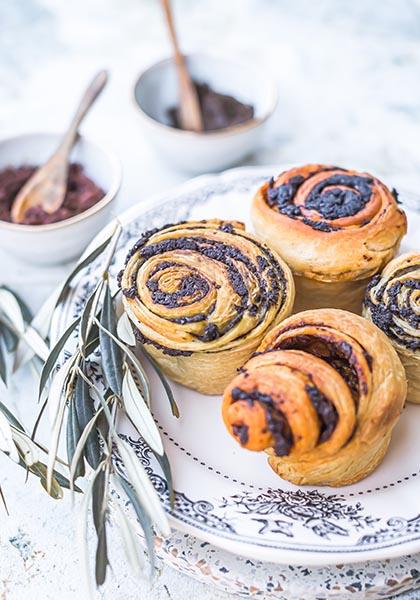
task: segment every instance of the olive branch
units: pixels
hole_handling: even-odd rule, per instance
[[[55,296],[53,305],[46,308],[50,318],[68,296],[76,278],[96,259],[102,261],[99,278],[88,298],[80,315],[74,319],[49,350],[43,338],[50,326],[45,326],[41,317],[31,325],[27,321],[21,332],[22,342],[29,350],[20,352],[18,365],[43,359],[43,365],[39,378],[39,394],[40,408],[31,436],[25,434],[29,445],[37,445],[36,438],[37,429],[48,407],[51,433],[46,463],[36,463],[42,484],[50,495],[61,497],[60,487],[68,487],[72,492],[81,491],[76,482],[84,489],[79,533],[84,561],[84,571],[90,587],[90,570],[87,535],[90,507],[96,534],[95,579],[97,587],[104,583],[109,565],[107,541],[107,528],[111,522],[115,523],[121,536],[128,563],[137,575],[143,573],[145,565],[144,556],[129,520],[115,496],[113,490],[131,503],[143,532],[152,575],[154,571],[154,530],[167,537],[170,531],[166,514],[150,479],[131,446],[117,434],[116,419],[122,415],[127,418],[155,455],[165,475],[172,504],[174,496],[170,466],[156,425],[150,412],[151,392],[149,380],[142,364],[134,352],[136,341],[128,319],[124,312],[119,316],[117,303],[119,291],[113,291],[109,271],[122,229],[118,224],[109,237],[77,265]],[[170,387],[159,367],[142,349],[140,354],[158,374],[174,416],[180,416]],[[57,471],[57,464],[67,464],[58,457],[58,450],[65,437],[67,452],[68,480]],[[3,329],[0,329],[0,375],[5,381],[7,376],[2,348],[5,343]],[[99,363],[104,385],[95,383],[91,367]],[[61,357],[73,336],[77,344],[74,352],[63,361]],[[116,471],[113,461],[118,453],[125,470],[124,475]],[[5,327],[10,340],[17,333],[10,327]],[[13,415],[5,416],[13,433]],[[33,462],[30,466],[24,463],[29,470],[35,471]]]
[[[47,331],[49,326],[50,302],[46,303],[34,319],[24,300],[5,286],[0,286],[0,378],[2,390],[2,400],[0,400],[0,451],[25,470],[39,478],[43,487],[47,490],[47,471],[46,458],[48,454],[48,450],[42,443],[32,438],[20,420],[7,404],[7,395],[10,382],[14,373],[27,362],[38,378],[40,366],[49,354],[49,348],[41,332],[47,337]],[[63,488],[70,488],[70,481],[58,470],[54,469],[51,474],[51,483],[48,492],[53,498],[58,499],[63,496]],[[8,512],[5,495],[0,485],[0,498]],[[68,466],[65,461],[57,457],[57,462],[64,467]]]

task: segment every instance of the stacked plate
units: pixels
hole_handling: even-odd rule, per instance
[[[420,408],[413,405],[407,407],[395,430],[390,450],[380,468],[362,482],[343,488],[299,488],[281,480],[267,467],[265,455],[243,451],[226,432],[220,416],[220,400],[216,397],[204,396],[175,384],[173,388],[182,416],[174,419],[160,392],[160,381],[150,372],[152,388],[156,392],[153,410],[172,467],[176,492],[175,506],[170,509],[167,486],[159,466],[143,442],[134,437],[129,423],[121,423],[121,432],[129,440],[149,474],[170,516],[175,534],[168,540],[159,542],[159,555],[176,568],[233,593],[284,600],[338,598],[383,598],[420,586],[420,558],[414,554],[420,551],[420,472],[418,460],[420,445]],[[172,193],[132,208],[120,217],[124,230],[112,269],[115,278],[123,265],[127,250],[145,230],[182,220],[215,218],[243,220],[250,227],[248,210],[253,191],[279,168],[237,168],[217,176],[205,176],[196,179]],[[55,319],[55,334],[59,335],[82,309],[99,276],[100,263],[92,263],[77,283]],[[415,233],[420,229],[420,214],[407,208],[409,228],[402,250],[415,249]]]

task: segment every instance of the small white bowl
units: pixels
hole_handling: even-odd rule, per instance
[[[9,253],[27,262],[41,265],[49,265],[63,263],[79,256],[97,232],[105,226],[110,217],[111,206],[117,195],[121,182],[121,168],[115,156],[81,136],[73,148],[71,161],[82,163],[87,175],[105,191],[105,196],[95,205],[78,215],[57,223],[42,225],[23,225],[0,221],[0,247]],[[39,165],[45,162],[56,148],[62,136],[58,134],[41,134],[22,135],[0,141],[0,171],[8,166],[17,167],[25,165]]]
[[[277,87],[270,74],[255,66],[243,65],[227,60],[199,54],[194,54],[187,57],[188,68],[195,81],[207,83],[217,92],[231,95],[243,102],[254,105],[256,119],[221,130],[195,133],[170,127],[167,110],[178,103],[178,84],[173,58],[164,60],[153,65],[142,73],[135,84],[134,95],[146,134],[161,156],[183,170],[194,173],[220,170],[238,163],[257,148],[265,125],[276,107],[278,98]]]

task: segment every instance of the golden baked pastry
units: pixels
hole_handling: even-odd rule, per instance
[[[294,286],[292,274],[287,265],[264,244],[246,231],[242,223],[217,220],[172,224],[144,234],[130,252],[121,280],[125,309],[134,326],[135,332],[147,351],[173,380],[206,394],[220,394],[237,370],[254,352],[269,327],[279,322],[291,312],[294,299]]]
[[[387,338],[376,326],[359,316],[338,309],[322,309],[303,312],[288,318],[266,335],[254,357],[250,359],[225,390],[222,411],[224,421],[229,431],[243,447],[256,451],[266,450],[269,455],[269,464],[279,476],[296,484],[342,486],[359,481],[375,469],[386,453],[393,429],[401,412],[406,396],[406,382],[404,370],[396,352]]]
[[[381,274],[374,277],[368,286],[364,303],[363,314],[382,330],[386,334],[397,351],[405,368],[408,380],[408,391],[407,400],[414,403],[420,403],[420,252],[410,252],[396,258],[387,265]]]
[[[292,269],[295,276],[296,294],[295,312],[311,308],[329,307],[346,309],[360,314],[365,290],[369,279],[379,271],[393,258],[406,231],[406,218],[404,212],[398,207],[396,190],[391,191],[378,179],[368,174],[331,166],[311,164],[284,172],[267,182],[257,191],[252,203],[252,218],[257,234],[283,257]]]

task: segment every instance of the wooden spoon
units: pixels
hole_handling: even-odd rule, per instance
[[[180,109],[179,113],[181,128],[198,132],[203,130],[203,121],[197,91],[189,73],[183,54],[181,53],[174,24],[173,14],[171,9],[170,0],[162,0],[163,7],[174,53],[175,64],[178,76]]]
[[[53,213],[61,207],[66,193],[70,155],[72,148],[78,136],[78,129],[81,122],[92,105],[107,83],[108,75],[106,71],[99,71],[86,90],[81,100],[69,127],[57,149],[44,165],[35,172],[21,189],[15,199],[11,211],[11,218],[14,223],[22,223],[29,208],[36,206],[40,207],[49,214]]]

